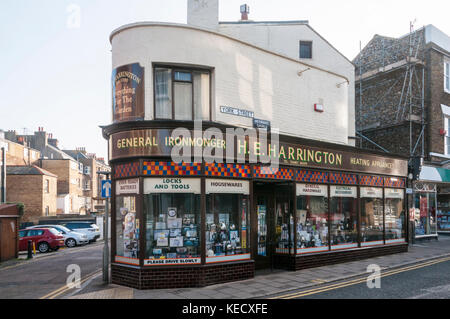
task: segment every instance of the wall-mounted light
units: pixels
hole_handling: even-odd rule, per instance
[[[298,76],[302,76],[304,72],[309,71],[307,70],[311,70],[311,68],[307,68],[307,69],[299,71],[298,70],[298,74],[297,72]]]
[[[335,86],[337,86],[337,88],[339,88],[344,84],[349,84],[349,81],[343,81],[345,82],[339,83]]]

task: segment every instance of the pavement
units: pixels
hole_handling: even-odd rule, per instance
[[[411,265],[421,264],[431,260],[450,256],[450,236],[440,236],[438,241],[434,240],[417,243],[409,246],[409,252],[332,265],[292,272],[281,270],[257,272],[255,277],[248,280],[215,285],[201,288],[164,289],[154,290],[140,290],[109,284],[103,283],[101,276],[96,277],[63,298],[82,299],[263,299],[275,295],[284,294],[306,288],[314,287],[357,277],[368,275],[367,266],[374,264],[380,266],[383,272]]]

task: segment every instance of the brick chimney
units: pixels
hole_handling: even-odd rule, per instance
[[[246,4],[244,4],[240,6],[241,17],[241,21],[248,21],[248,14],[250,13],[250,9],[248,5]]]

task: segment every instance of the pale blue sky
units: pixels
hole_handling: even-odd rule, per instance
[[[111,59],[109,37],[111,31],[121,25],[138,21],[160,21],[186,23],[187,0],[7,0],[0,0],[0,65],[2,72],[0,79],[0,130],[15,129],[22,134],[25,127],[30,134],[40,126],[60,140],[60,145],[64,148],[86,147],[87,151],[106,157],[106,145],[97,126],[110,123],[111,102],[110,95]],[[390,0],[369,1],[363,0],[317,0],[308,2],[296,0],[221,0],[219,17],[220,21],[235,21],[240,18],[239,5],[246,3],[250,5],[250,20],[310,20],[310,25],[351,60],[359,52],[359,40],[365,45],[376,33],[394,37],[409,33],[409,22],[417,18],[416,29],[428,24],[433,24],[444,32],[450,35],[450,2],[439,0],[418,1]],[[81,23],[79,28],[68,28],[66,24],[71,15],[67,10],[72,3],[81,9]]]

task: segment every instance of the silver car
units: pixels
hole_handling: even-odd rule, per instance
[[[73,231],[66,227],[61,225],[35,225],[37,226],[32,226],[27,228],[51,228],[55,229],[60,232],[63,237],[64,237],[65,245],[69,248],[87,244],[89,243],[89,239],[88,239],[87,235],[79,232]]]

